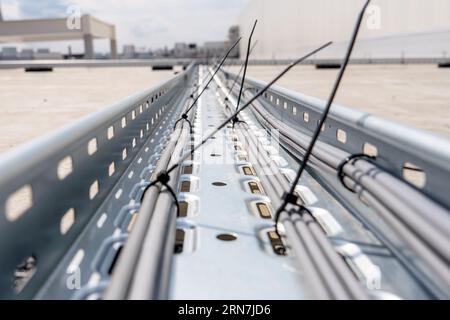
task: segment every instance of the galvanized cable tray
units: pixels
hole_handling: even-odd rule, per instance
[[[0,297],[5,299],[50,298],[70,298],[78,287],[87,281],[98,282],[102,277],[91,277],[91,268],[104,273],[104,267],[93,264],[102,243],[109,237],[113,237],[116,229],[126,227],[126,221],[116,221],[118,215],[125,210],[133,210],[132,198],[138,197],[139,188],[132,188],[146,178],[149,172],[145,172],[140,176],[142,170],[155,162],[164,145],[183,102],[181,98],[188,88],[195,69],[193,63],[186,71],[161,84],[138,93],[57,132],[37,140],[0,159],[1,174],[0,179],[0,241],[1,262],[0,267]],[[79,273],[81,264],[86,265],[85,272]],[[63,278],[54,276],[59,272],[65,274]],[[84,243],[88,247],[76,247]]]
[[[323,138],[316,150],[316,154],[309,170],[312,176],[329,192],[379,240],[413,277],[421,287],[427,296],[444,298],[449,296],[448,276],[450,271],[448,261],[448,252],[445,248],[449,245],[450,223],[448,210],[438,202],[423,195],[423,190],[410,185],[402,179],[398,180],[382,172],[385,168],[383,164],[390,164],[395,158],[389,155],[379,154],[379,150],[384,150],[394,147],[376,144],[371,146],[372,150],[365,149],[368,142],[361,143],[361,136],[367,136],[365,123],[358,121],[358,112],[341,107],[336,106],[329,122],[322,132]],[[315,117],[323,104],[319,100],[297,95],[291,92],[274,87],[250,109],[257,115],[256,119],[268,129],[278,129],[280,144],[300,162],[302,158],[301,144],[306,149],[312,130],[318,125]],[[416,231],[420,238],[425,239],[438,234],[443,235],[431,247],[432,251],[442,246],[440,258],[430,256],[431,251],[425,253],[423,245],[396,220],[392,220],[393,216],[383,209],[381,216],[372,210],[372,205],[379,206],[364,188],[367,184],[360,188],[361,178],[371,180],[363,175],[362,169],[375,179],[379,176],[389,183],[383,186],[393,191],[380,189],[378,193],[388,201],[401,190],[405,194],[411,194],[411,200],[406,200],[407,206],[403,205],[401,214],[406,224],[414,224],[412,208],[424,216],[415,218],[430,226],[430,228],[416,224]],[[357,181],[354,187],[359,187],[358,196],[350,193],[337,178],[336,168],[350,153],[367,153],[376,149],[376,164],[380,166],[381,170],[363,164],[363,160],[357,160]],[[393,145],[400,142],[420,145],[408,137],[401,137],[396,141],[390,133],[404,128],[364,114],[363,118],[368,124],[377,123],[386,128],[389,140],[384,136],[378,137],[378,143],[384,138]],[[421,137],[421,143],[435,141],[445,145],[447,141],[421,132],[410,129],[406,131],[416,138]],[[246,82],[247,91],[257,92],[264,85],[260,82],[251,79]],[[291,126],[298,130],[286,135],[286,129]],[[446,183],[442,176],[434,181],[442,184]],[[448,175],[447,164],[439,169]],[[440,161],[446,157],[446,151],[439,154]],[[389,173],[399,172],[391,164]],[[333,152],[338,155],[337,160],[329,157]],[[345,139],[341,140],[338,132],[343,131]],[[321,165],[324,156],[329,166]],[[349,162],[343,169],[348,174]],[[434,227],[429,223],[424,218],[434,222]],[[231,74],[225,74],[225,83]],[[404,150],[400,150],[395,156],[401,155]],[[272,118],[267,126],[268,118]],[[357,124],[352,126],[352,120]],[[439,150],[434,149],[435,155]],[[335,151],[329,148],[330,144]],[[346,176],[345,183],[349,181]],[[360,196],[364,202],[359,201]],[[401,203],[397,201],[396,207]],[[356,139],[351,138],[356,135]]]
[[[193,89],[199,89],[207,69],[193,64],[170,80],[136,95],[45,138],[39,140],[0,160],[1,175],[0,250],[0,297],[8,299],[46,298],[57,299],[164,299],[233,298],[290,299],[317,298],[309,280],[308,266],[297,262],[299,243],[291,234],[284,245],[274,232],[273,213],[302,156],[302,146],[317,123],[323,102],[274,86],[251,108],[241,115],[248,125],[227,126],[174,171],[170,183],[177,195],[181,215],[177,217],[173,200],[162,186],[152,187],[142,200],[143,192],[155,175],[192,148],[230,112],[226,105],[235,103],[233,96],[227,96],[227,79],[235,79],[231,73],[216,78],[216,85],[207,90],[190,114],[194,132],[187,134],[185,121],[178,123],[179,131],[173,128],[187,104]],[[376,211],[342,186],[335,174],[334,157],[325,161],[316,153],[307,174],[298,189],[302,200],[311,210],[312,233],[324,251],[310,252],[310,259],[315,263],[327,258],[332,264],[319,264],[318,269],[327,280],[322,287],[330,291],[323,298],[446,298],[450,293],[445,281],[440,284],[414,252],[407,249],[388,223],[376,217]],[[405,169],[427,178],[421,187],[413,178],[407,188],[420,195],[412,204],[435,209],[429,216],[432,223],[440,215],[446,243],[450,238],[447,233],[449,201],[445,189],[450,173],[450,143],[443,139],[335,105],[317,149],[339,157],[369,151],[377,155],[376,165],[402,183]],[[346,181],[351,188],[357,188],[349,169],[367,170],[365,162],[359,161],[345,167]],[[279,129],[280,149],[274,148],[267,140],[265,129]],[[264,83],[247,78],[245,99],[262,87]],[[261,174],[262,158],[275,165],[275,175]],[[433,244],[434,235],[420,239]],[[334,277],[329,273],[330,267],[337,268]],[[337,257],[342,257],[346,263],[345,269]]]
[[[323,234],[329,239],[329,243],[333,245],[336,253],[342,256],[348,263],[348,267],[354,272],[361,283],[366,289],[371,298],[380,299],[391,298],[395,296],[409,298],[415,295],[423,298],[420,286],[416,285],[409,275],[389,252],[386,247],[373,236],[370,231],[361,226],[355,218],[329,193],[319,184],[315,180],[311,175],[307,175],[303,181],[297,186],[296,191],[305,205],[309,207],[315,219],[323,230]],[[259,121],[251,115],[244,115],[243,119],[247,124],[240,125],[246,132],[241,141],[246,141],[248,136],[255,132],[260,147],[267,152],[267,156],[263,151],[257,153],[253,166],[256,170],[263,186],[266,191],[275,188],[270,196],[272,206],[274,211],[280,204],[280,200],[294,175],[293,169],[297,169],[298,164],[296,158],[281,149],[275,150],[273,142],[269,143],[265,133],[265,128],[259,125]],[[345,299],[346,295],[341,293],[336,296],[332,292],[321,297],[325,299]],[[304,251],[301,255],[300,262],[319,257],[315,253],[309,258],[304,258],[309,255]],[[348,292],[350,296],[366,299],[360,289],[360,293]],[[292,254],[291,240],[288,236],[287,245]],[[283,183],[282,189],[276,188],[277,180]],[[270,162],[271,173],[267,172],[266,164]],[[397,278],[392,278],[388,276],[393,272],[397,273]],[[269,157],[259,165],[255,162],[260,162],[261,158]],[[233,106],[233,99],[228,96],[228,100]],[[314,275],[309,273],[308,279],[312,279]],[[273,176],[279,176],[274,183]],[[339,275],[340,271],[336,270],[334,274]],[[351,281],[351,276],[346,280]],[[318,284],[313,282],[313,286]],[[325,264],[321,263],[318,267]]]

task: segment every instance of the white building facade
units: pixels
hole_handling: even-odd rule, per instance
[[[254,38],[259,42],[253,52],[253,59],[289,59],[299,57],[306,51],[328,41],[334,41],[335,45],[319,55],[320,58],[340,58],[344,52],[346,43],[350,36],[358,14],[365,0],[251,0],[240,16],[239,23],[241,33],[244,37],[249,35],[254,19],[260,20]],[[450,57],[450,0],[373,0],[366,13],[364,23],[360,33],[359,40],[354,52],[353,58],[435,58]],[[245,46],[241,46],[241,56],[245,50]]]

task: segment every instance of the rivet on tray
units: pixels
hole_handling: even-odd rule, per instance
[[[217,239],[221,240],[222,241],[233,241],[237,240],[237,236],[230,234],[219,234],[218,236],[217,234]]]

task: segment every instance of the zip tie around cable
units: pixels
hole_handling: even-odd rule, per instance
[[[342,161],[339,165],[337,169],[337,175],[339,179],[339,180],[344,187],[353,193],[355,193],[356,192],[346,185],[344,180],[345,176],[344,172],[343,171],[345,166],[351,162],[353,164],[358,160],[364,158],[368,160],[376,160],[376,157],[365,154],[360,153],[358,154],[354,154],[348,157]]]
[[[141,198],[141,203],[143,202],[146,192],[152,187],[159,183],[163,186],[165,186],[167,190],[171,195],[177,208],[177,216],[180,216],[180,209],[177,197],[174,191],[170,185],[168,184],[170,180],[170,176],[169,175],[166,171],[161,171],[158,175],[155,181],[151,182],[148,186],[147,185],[143,191]]]
[[[177,124],[182,121],[187,122],[189,126],[190,130],[190,134],[193,134],[193,127],[191,122],[188,118],[188,116],[185,112],[184,115],[183,113],[180,119],[179,119],[175,122],[173,130],[175,131],[176,129]]]
[[[236,105],[236,112],[239,108],[239,106],[241,99],[244,85],[247,71],[248,63],[250,54],[251,44],[252,39],[258,20],[255,20],[254,24],[249,37],[247,48],[246,58],[244,66],[244,70],[242,79],[239,93]],[[235,123],[235,121],[233,124],[233,128]]]
[[[287,205],[294,194],[296,187],[300,180],[302,175],[306,168],[314,147],[321,133],[321,129],[327,118],[335,97],[337,93],[346,69],[348,65],[357,37],[361,25],[363,20],[364,14],[371,0],[367,0],[359,14],[355,27],[352,34],[342,66],[334,84],[334,86],[318,124],[314,132],[310,143],[303,158],[303,160],[298,171],[287,196],[285,196],[281,205],[276,212],[275,221],[278,221],[283,211],[284,212]],[[275,226],[276,233],[280,236],[277,222]]]

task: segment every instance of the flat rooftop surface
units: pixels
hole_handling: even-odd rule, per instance
[[[417,128],[429,131],[445,137],[450,138],[450,68],[439,69],[436,65],[349,65],[345,76],[335,101],[336,103],[400,123]],[[293,69],[282,79],[277,84],[283,87],[311,96],[317,97],[324,100],[328,98],[339,69],[317,69],[313,66],[300,66]],[[249,66],[247,73],[252,77],[265,81],[272,80],[283,67],[279,66]],[[229,69],[237,73],[240,67],[234,67]]]
[[[120,67],[118,68],[54,68],[53,72],[26,72],[22,69],[0,70],[0,153],[10,150],[32,139],[55,130],[114,103],[123,98],[157,84],[173,75],[174,71],[152,71],[150,67]]]
[[[147,67],[121,67],[117,68],[55,68],[53,72],[43,73],[26,73],[23,69],[7,70],[0,70],[0,153],[10,150],[32,139],[60,128],[89,114],[112,104],[125,97],[154,85],[172,76],[174,71],[153,71]],[[350,65],[336,99],[337,103],[401,123],[436,133],[450,139],[450,69],[439,69],[433,65]],[[286,88],[323,99],[327,99],[338,70],[318,70],[311,66],[301,66],[292,70],[278,84]],[[267,81],[274,77],[282,66],[250,66],[248,72],[250,76]],[[237,70],[238,66],[230,69]]]

